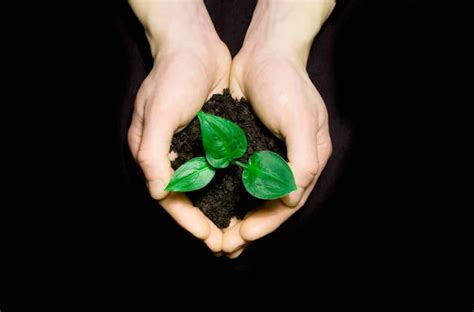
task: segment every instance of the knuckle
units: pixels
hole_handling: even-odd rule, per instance
[[[137,131],[133,125],[128,129],[127,133],[127,137],[128,145],[131,145],[136,142],[135,141],[137,137],[136,131]]]
[[[319,174],[320,165],[319,164],[319,160],[316,156],[309,159],[308,158],[306,163],[302,164],[301,164],[299,172],[300,173],[297,177],[297,178],[299,182],[298,184],[303,187],[307,187],[309,185],[316,179]]]
[[[146,150],[142,150],[139,150],[137,156],[137,161],[141,168],[145,170],[149,169],[152,166],[153,162],[153,155],[149,152]]]
[[[163,191],[148,187],[149,192],[151,197],[155,200],[161,200],[166,196]]]
[[[147,80],[145,80],[142,85],[139,89],[136,95],[135,100],[135,106],[137,107],[141,107],[145,101],[147,97]]]
[[[319,172],[319,161],[317,160],[313,160],[315,161],[311,163],[306,165],[305,171],[309,178],[309,180],[312,180],[316,178]]]
[[[131,128],[130,128],[127,133],[127,140],[129,147],[132,147],[134,143],[135,137],[134,130]]]
[[[332,155],[333,151],[333,145],[331,141],[332,140],[329,140],[328,149],[328,158]]]
[[[241,228],[240,233],[242,237],[245,241],[253,241],[258,239],[263,236],[264,236],[264,234],[261,227],[257,224],[247,222],[243,224]]]

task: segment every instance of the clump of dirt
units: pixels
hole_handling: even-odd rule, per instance
[[[243,218],[247,212],[260,204],[262,200],[255,198],[246,191],[242,182],[242,168],[231,164],[228,168],[216,170],[216,174],[212,181],[203,189],[187,193],[193,204],[203,211],[206,216],[220,228],[228,228],[231,217]],[[284,142],[275,137],[262,123],[256,116],[250,106],[248,101],[243,98],[239,100],[234,100],[226,88],[222,94],[214,94],[204,105],[202,110],[207,113],[213,114],[235,122],[244,130],[248,143],[248,150],[241,160],[247,161],[249,156],[258,151],[269,150],[279,154],[286,159],[286,148]],[[176,169],[192,157],[205,156],[201,138],[200,124],[196,116],[184,130],[174,136],[171,147],[171,152],[176,152],[178,156],[172,163],[172,168]]]

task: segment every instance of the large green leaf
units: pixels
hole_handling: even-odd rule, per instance
[[[215,169],[210,166],[206,161],[205,157],[196,157],[188,161],[178,168],[173,175],[169,183],[164,189],[168,191],[183,192],[187,192],[196,190],[200,189],[204,187],[211,181],[215,174]]]
[[[279,198],[297,189],[292,171],[285,160],[282,157],[275,153],[270,151],[262,151],[253,154],[249,159],[248,163],[245,167],[242,177],[243,182],[246,189],[250,194],[260,199],[269,200]]]
[[[217,168],[226,168],[232,160],[242,157],[245,153],[247,149],[247,140],[244,132],[238,125],[226,119],[199,111],[198,116],[200,123],[202,138],[207,160],[212,167]]]

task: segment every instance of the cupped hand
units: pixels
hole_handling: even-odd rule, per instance
[[[314,187],[332,152],[332,147],[328,124],[328,115],[324,102],[316,88],[311,81],[306,71],[306,59],[302,59],[298,53],[284,50],[277,47],[273,50],[271,44],[266,44],[261,41],[257,44],[245,46],[234,59],[231,72],[230,87],[232,95],[237,98],[244,97],[248,99],[259,118],[273,134],[285,141],[287,148],[287,157],[295,178],[298,189],[281,199],[264,202],[262,206],[252,210],[242,220],[237,222],[223,234],[223,250],[229,258],[236,258],[249,243],[258,239],[272,232],[304,205]]]
[[[218,39],[217,35],[212,35],[201,33],[200,29],[196,27],[194,34],[192,29],[185,30],[188,37],[161,40],[154,45],[150,41],[154,58],[153,68],[142,84],[137,95],[131,124],[128,134],[128,141],[132,154],[143,171],[150,194],[176,221],[180,225],[198,238],[204,241],[213,252],[220,252],[222,244],[222,231],[215,226],[200,210],[193,206],[185,194],[163,191],[173,173],[170,163],[169,152],[173,135],[184,128],[196,115],[206,100],[214,93],[218,93],[227,87],[231,60],[227,47]]]
[[[312,41],[334,7],[335,0],[322,0],[307,2],[262,0],[258,2],[242,48],[233,63],[229,81],[230,57],[227,47],[219,40],[203,2],[157,1],[129,0],[130,5],[145,28],[154,59],[153,69],[142,85],[138,93],[128,138],[131,151],[144,173],[150,193],[180,225],[205,242],[213,252],[224,251],[229,258],[237,257],[248,243],[272,232],[304,204],[312,190],[331,153],[331,142],[329,134],[327,113],[322,99],[306,73],[305,66]],[[164,192],[173,171],[170,165],[169,150],[173,134],[185,127],[196,114],[208,97],[223,90],[229,82],[234,97],[244,96],[250,100],[258,116],[271,131],[286,142],[289,162],[294,173],[298,189],[281,200],[268,201],[262,206],[248,213],[244,219],[221,231],[194,206],[184,194]]]

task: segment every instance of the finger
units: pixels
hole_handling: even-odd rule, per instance
[[[175,128],[170,118],[161,114],[157,116],[151,116],[146,120],[142,139],[137,156],[137,160],[145,176],[150,194],[154,199],[160,200],[167,196],[168,192],[164,190],[170,179],[173,172],[169,158],[169,151]]]
[[[222,249],[225,253],[232,253],[239,249],[243,248],[247,243],[242,237],[240,233],[242,222],[240,221],[234,226],[225,232],[223,236]]]
[[[214,253],[218,253],[222,251],[222,247],[223,235],[222,231],[210,220],[206,218],[208,222],[210,231],[209,235],[204,241],[204,242],[210,250]]]
[[[329,127],[326,125],[325,127],[321,128],[319,132],[318,133],[318,140],[317,138],[318,143],[317,147],[320,167],[320,171],[322,171],[325,167],[332,153],[333,149],[332,143],[329,131]]]
[[[166,210],[177,223],[196,237],[202,240],[206,240],[210,236],[211,230],[206,217],[198,208],[194,207],[189,199],[182,193],[171,192],[169,196],[164,199],[159,201],[160,205]],[[215,246],[214,241],[209,245]]]
[[[228,227],[221,230],[224,232],[224,233],[228,231],[238,224],[240,222],[242,222],[235,217],[232,217],[230,221],[230,223]]]
[[[226,257],[230,259],[235,259],[241,255],[245,249],[245,247],[241,247],[243,248],[237,250],[232,253],[228,254],[226,254]]]
[[[330,140],[324,141],[328,143],[318,145],[318,153],[320,160],[321,169],[316,175],[313,180],[304,191],[300,201],[296,207],[290,207],[278,200],[269,201],[265,202],[262,206],[248,213],[243,221],[240,229],[240,233],[243,240],[248,241],[253,241],[262,237],[274,231],[284,222],[295,213],[298,209],[302,207],[310,195],[318,179],[330,156],[332,150]]]
[[[217,84],[213,87],[207,99],[209,99],[211,98],[213,94],[220,94],[222,93],[224,89],[229,88],[229,71],[227,71],[225,75],[222,77],[220,79]]]
[[[235,67],[235,63],[234,61],[232,65],[231,76],[229,80],[229,89],[231,94],[233,98],[240,100],[243,96],[245,98],[243,89],[236,78],[237,75],[238,77],[237,70]]]
[[[244,241],[254,241],[272,232],[277,228],[293,214],[298,210],[287,206],[279,200],[273,200],[264,203],[262,206],[248,213],[245,219],[244,219],[240,228],[240,235]]]
[[[291,167],[298,189],[282,198],[283,203],[291,207],[296,207],[301,200],[305,191],[317,177],[320,171],[320,160],[318,156],[318,152],[317,129],[318,125],[310,122],[302,122],[296,127],[289,127],[288,130],[282,128],[282,133],[285,138],[288,152],[287,153],[290,169]]]
[[[127,137],[130,150],[133,157],[136,161],[138,153],[140,144],[142,139],[143,131],[143,126],[142,119],[139,115],[135,108],[132,117],[132,119],[130,127],[128,131],[128,137]]]

